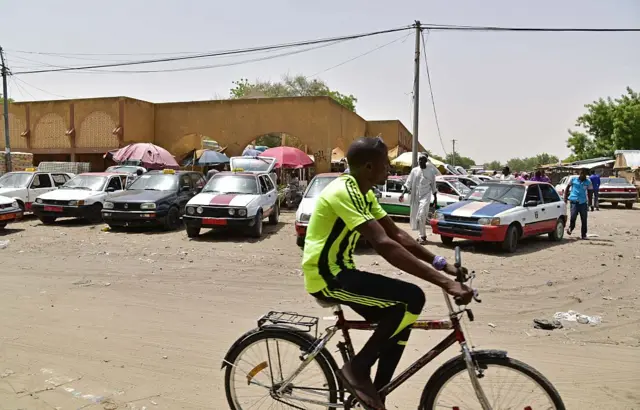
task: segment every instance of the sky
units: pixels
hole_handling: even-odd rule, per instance
[[[232,2],[195,0],[111,0],[107,2],[66,0],[3,1],[0,16],[0,41],[12,72],[48,67],[43,64],[71,66],[162,57],[167,53],[215,51],[308,40],[389,29],[409,25],[418,19],[424,24],[592,28],[597,27],[640,28],[640,0],[455,0],[386,1],[362,0],[310,2],[285,0]],[[640,90],[640,33],[505,33],[432,31],[425,34],[427,54],[440,129],[438,134],[423,61],[421,67],[419,140],[428,150],[440,155],[450,151],[455,138],[457,151],[479,163],[548,153],[564,158],[571,153],[566,146],[567,131],[585,110],[584,105],[601,97],[621,95],[627,86]],[[284,74],[300,74],[324,80],[333,89],[358,97],[357,113],[367,120],[399,119],[412,131],[412,100],[414,36],[410,31],[354,40],[279,58],[250,62],[245,60],[274,55],[273,53],[146,66],[136,68],[171,68],[210,64],[246,63],[204,70],[167,73],[135,74],[82,72],[17,75],[9,80],[9,96],[19,101],[122,95],[155,102],[201,100],[227,98],[233,81],[242,78],[278,81]],[[99,54],[59,57],[23,52]]]

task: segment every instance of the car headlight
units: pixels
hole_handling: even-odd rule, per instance
[[[302,213],[300,215],[299,221],[302,222],[309,222],[312,214]]]
[[[437,220],[444,220],[445,218],[443,213],[439,211],[436,211],[434,217]]]
[[[152,209],[156,209],[156,204],[154,203],[145,203],[141,204],[141,209],[146,210]]]
[[[18,208],[19,206],[17,201],[13,201],[11,205],[12,208]]]
[[[242,217],[248,216],[247,215],[247,210],[245,209],[239,209],[238,211],[238,215]]]
[[[500,218],[481,218],[477,221],[480,225],[484,225],[499,226],[501,221],[500,222]]]
[[[82,200],[71,200],[73,201],[69,201],[68,205],[71,206],[80,206],[84,205],[84,201]]]
[[[199,214],[202,214],[204,210],[203,207],[200,206],[196,208],[196,212]]]
[[[114,209],[114,203],[112,202],[104,202],[103,207],[105,209]]]
[[[193,207],[187,207],[187,214],[192,215],[195,213],[195,208]]]
[[[41,204],[43,203],[43,200],[41,198],[37,198],[36,201],[36,203]]]
[[[232,208],[228,209],[228,212],[230,216],[234,216],[236,213],[236,209]]]

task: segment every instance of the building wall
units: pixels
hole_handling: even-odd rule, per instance
[[[24,106],[17,104],[9,104],[9,127],[10,145],[13,151],[26,151],[28,147],[28,142],[26,138],[21,136],[21,133],[27,129],[27,120]],[[4,116],[0,114],[0,119],[2,122],[0,125],[0,147],[4,152],[5,145]]]
[[[120,145],[118,138],[113,132],[120,124],[121,101],[124,103],[123,99],[117,97],[113,98],[103,98],[80,100],[76,100],[71,103],[74,110],[75,145],[77,153],[97,153],[101,151],[103,153],[108,150],[118,148]]]
[[[126,98],[124,104],[123,135],[123,145],[125,146],[131,143],[142,142],[152,142],[155,138],[155,104],[144,101]]]

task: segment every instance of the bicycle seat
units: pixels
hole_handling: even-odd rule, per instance
[[[318,304],[320,306],[323,308],[339,308],[340,305],[335,303],[324,301],[317,298],[314,298],[315,300]]]

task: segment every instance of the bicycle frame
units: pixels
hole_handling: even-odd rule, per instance
[[[472,384],[480,403],[484,410],[491,410],[491,407],[479,383],[474,362],[471,354],[473,350],[468,347],[459,316],[463,314],[464,310],[455,310],[449,296],[443,291],[449,314],[449,320],[418,320],[412,325],[412,329],[425,330],[452,330],[451,333],[424,355],[403,371],[378,392],[383,396],[387,396],[443,352],[457,342],[460,344]],[[341,331],[345,342],[337,344],[344,361],[348,362],[355,354],[349,330],[375,330],[375,324],[359,320],[354,321],[345,319],[341,306],[337,304],[334,308],[334,313],[337,318],[336,324],[326,329],[326,333],[316,344],[313,349],[293,374],[284,381],[276,393],[282,395],[287,388],[304,369],[325,347],[335,334]],[[301,401],[317,404],[331,406],[331,404],[308,399],[296,398]]]

